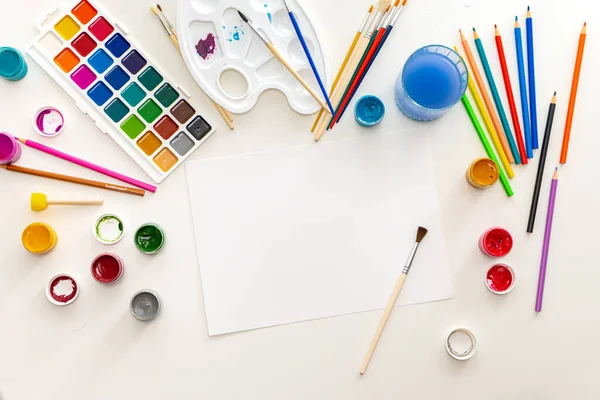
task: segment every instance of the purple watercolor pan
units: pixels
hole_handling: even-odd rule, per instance
[[[18,141],[11,135],[7,133],[0,132],[0,164],[9,164],[17,161],[20,157],[22,151]]]

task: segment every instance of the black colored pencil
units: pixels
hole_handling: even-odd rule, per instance
[[[550,105],[541,152],[538,167],[536,180],[534,190],[527,230],[528,233],[533,233],[538,205],[541,185],[543,177],[545,164],[549,145],[556,105],[556,92],[555,92]]]

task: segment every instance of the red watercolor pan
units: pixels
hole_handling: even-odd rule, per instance
[[[95,280],[104,284],[112,284],[118,281],[123,274],[124,268],[122,259],[113,253],[102,253],[93,260],[91,267],[91,273]]]
[[[509,294],[513,289],[515,285],[515,272],[511,267],[505,264],[498,264],[491,267],[486,273],[485,282],[487,288],[492,292],[499,295]]]

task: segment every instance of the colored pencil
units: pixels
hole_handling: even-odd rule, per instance
[[[170,40],[180,55],[182,55],[178,38],[177,33],[175,28],[163,12],[162,8],[159,3],[155,6],[151,6],[151,11],[157,16]],[[226,110],[221,106],[217,104],[214,100],[207,95],[212,103],[219,113],[229,128],[233,130],[234,128],[234,121],[232,115]]]
[[[288,0],[283,0],[283,1],[288,12],[288,15],[291,21],[297,36],[303,48],[305,54],[308,60],[314,75],[318,83],[322,93],[332,114],[335,112],[332,106],[328,95],[317,68],[312,57],[295,15],[291,8]]]
[[[339,104],[329,122],[327,129],[332,129],[337,122],[335,114],[340,112],[344,102],[348,95],[353,82],[357,79],[360,70],[380,42],[384,35],[389,17],[392,13],[393,7],[389,6],[386,10],[381,19],[379,24],[374,31],[370,41],[355,69],[345,89]],[[400,0],[396,0],[397,4]]]
[[[540,194],[541,185],[543,178],[545,166],[550,140],[556,106],[556,92],[555,92],[550,105],[541,152],[534,189],[530,212],[527,229],[527,233],[533,233]]]
[[[65,175],[39,170],[9,164],[7,165],[0,165],[0,168],[10,171],[51,179],[83,185],[113,191],[140,196],[145,196],[145,191],[140,189],[133,188],[102,182],[96,181]]]
[[[506,138],[507,138],[510,149],[516,164],[521,164],[519,152],[512,134],[512,132],[503,106],[501,100],[489,63],[488,59],[481,40],[474,27],[473,29],[474,40],[484,69],[484,71],[496,106]]]
[[[514,177],[514,172],[506,155],[504,152],[498,136],[495,130],[489,115],[482,101],[481,97],[473,80],[473,75],[469,70],[468,79],[468,86],[469,90],[484,121],[486,127],[491,138],[499,158],[503,164],[497,163],[501,169],[503,167],[509,179]],[[460,55],[458,48],[455,45],[454,50]]]
[[[461,30],[459,30],[461,41],[465,54],[478,87],[493,124],[495,131],[499,138],[503,151],[510,163],[515,162],[507,140],[495,110],[488,93],[484,82],[468,42]]]
[[[545,232],[543,246],[538,283],[535,310],[538,313],[542,311],[542,307],[547,267],[552,229],[554,213],[558,184],[558,168],[556,168],[554,174],[551,185]]]
[[[536,150],[539,146],[538,141],[538,131],[537,108],[536,91],[535,68],[534,46],[533,35],[533,22],[530,9],[528,5],[526,20],[527,48],[528,73],[529,83],[530,119],[531,117],[532,148]]]
[[[380,41],[362,72],[359,72],[359,76],[356,80],[357,82],[353,84],[352,90],[347,99],[337,119],[337,123],[342,118],[352,99],[365,78],[391,33],[403,9],[406,4],[407,0],[403,0],[401,4],[397,0],[397,8],[395,12],[391,12],[389,16],[390,21],[386,28]]]
[[[151,192],[156,192],[157,187],[140,181],[90,162],[84,160],[58,150],[28,139],[18,138],[14,138],[27,146],[54,156],[89,169],[130,184]]]
[[[360,38],[362,34],[364,29],[366,29],[368,20],[369,20],[375,6],[371,5],[370,9],[364,18],[354,38],[348,51],[333,83],[330,92],[330,97],[336,88],[339,81],[356,47],[357,43]],[[322,116],[324,110],[321,109],[311,129],[311,132],[314,132]]]
[[[499,169],[500,181],[508,197],[514,196],[514,192],[510,184],[508,179],[498,161],[486,137],[482,127],[471,105],[466,93],[465,93],[461,99],[462,103],[464,106],[470,119],[483,146],[489,158],[497,164]]]
[[[569,103],[562,147],[560,159],[560,164],[566,164],[571,131],[575,107],[582,63],[586,39],[586,23],[584,23],[580,36],[573,79],[572,83]]]
[[[516,139],[522,164],[524,165],[528,164],[528,158],[526,152],[518,114],[515,103],[511,80],[507,65],[502,39],[497,25],[495,25],[495,40],[503,77],[506,92],[507,96]]]
[[[344,71],[340,80],[331,97],[332,104],[337,107],[347,86],[351,79],[352,75],[369,45],[373,34],[383,18],[385,13],[389,6],[391,0],[379,0],[377,7],[377,11],[368,24],[370,27],[364,30]],[[324,112],[314,134],[315,141],[319,141],[322,137],[327,127],[331,121]]]
[[[533,158],[532,145],[532,140],[530,120],[528,99],[527,90],[527,81],[525,73],[521,28],[517,17],[515,17],[514,33],[516,46],[516,54],[518,71],[521,102],[526,152],[527,154],[527,158]]]

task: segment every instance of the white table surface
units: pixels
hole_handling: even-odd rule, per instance
[[[182,167],[161,185],[158,192],[143,199],[7,172],[0,172],[0,326],[0,392],[3,399],[345,399],[596,399],[600,388],[597,339],[600,268],[595,264],[597,209],[600,199],[597,157],[600,140],[595,128],[599,59],[595,28],[600,22],[599,6],[590,1],[532,1],[535,19],[540,136],[543,132],[550,96],[557,89],[559,101],[535,234],[527,235],[525,231],[538,157],[528,167],[516,167],[515,197],[508,200],[499,184],[486,192],[468,188],[463,175],[470,161],[485,154],[461,105],[439,121],[422,125],[403,118],[400,126],[383,125],[371,131],[360,129],[349,115],[338,129],[325,136],[328,140],[417,127],[430,136],[455,292],[454,300],[395,309],[366,377],[359,377],[358,370],[380,317],[380,311],[208,338],[184,171]],[[127,25],[151,56],[194,93],[195,101],[218,127],[218,132],[194,155],[194,159],[312,143],[309,130],[314,118],[294,114],[277,91],[266,93],[252,112],[236,117],[236,132],[228,131],[206,98],[194,84],[145,1],[104,0],[105,7]],[[406,57],[420,46],[431,43],[458,44],[458,27],[468,32],[475,23],[499,81],[500,75],[493,35],[493,23],[500,25],[515,88],[517,81],[512,24],[516,12],[524,24],[526,1],[448,0],[411,0],[383,55],[360,91],[368,94],[375,80],[388,79],[390,89],[381,93],[390,113],[396,113],[391,86]],[[29,76],[18,84],[0,80],[0,130],[39,140],[30,125],[35,110],[44,103],[63,109],[68,119],[65,133],[46,143],[145,180],[145,174],[102,133],[31,59]],[[580,25],[586,20],[590,26],[568,164],[560,169],[560,182],[543,314],[533,312],[551,169],[558,161]],[[332,65],[337,68],[369,2],[302,0],[323,25]],[[478,235],[493,224],[506,227],[515,235],[515,250],[506,260],[517,272],[517,286],[509,296],[495,296],[484,287],[484,274],[492,262],[477,250]],[[15,1],[1,0],[0,43],[24,49],[36,34],[32,20],[49,6],[42,0]],[[49,222],[59,233],[59,246],[50,254],[41,257],[28,254],[19,243],[23,228],[34,220]],[[126,272],[120,283],[106,288],[94,282],[89,271],[90,261],[102,251],[113,251],[125,258]],[[132,245],[132,231],[140,222],[158,221],[167,231],[169,244],[159,256],[145,257]],[[60,272],[73,274],[80,281],[81,297],[69,307],[55,307],[46,300],[43,288],[51,276]],[[118,212],[126,219],[127,238],[114,247],[103,247],[90,235],[94,218],[104,212]],[[146,325],[133,319],[128,310],[130,295],[142,288],[152,288],[161,294],[165,308],[157,320]],[[54,208],[38,214],[29,210],[28,199],[33,190],[57,197],[104,197],[103,208]],[[445,353],[444,337],[452,328],[469,327],[478,337],[479,349],[474,359],[461,364]],[[105,177],[24,147],[20,164],[101,180]],[[161,5],[174,20],[176,0],[164,0]]]

